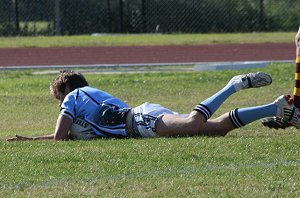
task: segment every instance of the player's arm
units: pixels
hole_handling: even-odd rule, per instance
[[[59,115],[58,119],[57,120],[56,127],[53,139],[56,140],[65,140],[69,138],[69,131],[73,122],[73,120],[69,117],[65,115]]]
[[[67,140],[69,137],[69,130],[72,124],[72,119],[64,115],[59,115],[56,126],[55,133],[48,135],[34,136],[30,137],[17,135],[15,137],[9,138],[8,137],[7,141],[20,141],[39,140]]]
[[[22,141],[37,140],[53,140],[54,138],[54,134],[50,134],[50,135],[32,136],[32,137],[25,136],[15,135],[15,137],[9,138],[8,137],[7,141]]]

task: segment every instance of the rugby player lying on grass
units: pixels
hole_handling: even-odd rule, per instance
[[[261,87],[271,84],[272,80],[270,76],[264,73],[253,73],[233,77],[224,88],[195,107],[190,114],[184,115],[180,115],[157,104],[145,103],[135,108],[131,108],[121,100],[114,97],[107,93],[89,86],[86,80],[81,74],[70,71],[63,71],[53,81],[50,86],[51,94],[58,99],[61,107],[61,112],[57,120],[56,128],[54,134],[42,136],[28,137],[16,135],[16,137],[9,138],[8,141],[49,139],[56,140],[77,139],[69,133],[73,122],[78,118],[82,118],[92,126],[93,135],[83,136],[79,138],[86,139],[98,137],[103,137],[107,138],[112,137],[118,138],[137,137],[167,137],[205,135],[210,136],[223,136],[232,130],[246,125],[256,120],[264,118],[263,124],[271,128],[285,128],[290,126],[294,126],[300,129],[300,116],[299,109],[294,106],[293,101],[290,96],[281,96],[272,103],[260,106],[235,109],[215,119],[209,119],[213,114],[229,96],[243,89]],[[295,38],[296,50],[296,55],[300,58],[300,26]]]
[[[145,103],[135,108],[131,108],[123,101],[101,90],[90,87],[82,74],[71,71],[62,71],[52,82],[50,86],[50,92],[59,102],[61,109],[54,133],[50,135],[31,137],[17,136],[7,139],[8,141],[37,140],[45,139],[52,140],[58,140],[77,139],[70,133],[70,129],[74,121],[79,118],[83,119],[92,126],[93,135],[81,136],[77,136],[83,139],[88,139],[97,137],[110,138],[166,137],[191,136],[224,136],[230,131],[237,128],[242,127],[254,121],[262,118],[275,116],[282,118],[293,126],[300,127],[300,121],[297,117],[300,113],[294,106],[289,96],[281,96],[274,102],[260,106],[235,109],[215,119],[210,118],[214,113],[228,97],[237,92],[244,89],[261,87],[272,84],[272,78],[267,74],[259,72],[235,76],[230,80],[226,86],[219,91],[196,106],[189,114],[181,115],[157,104]]]

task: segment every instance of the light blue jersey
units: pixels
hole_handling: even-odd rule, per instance
[[[125,137],[126,135],[125,128],[125,124],[122,123],[111,126],[100,124],[94,121],[99,119],[95,117],[97,116],[97,111],[103,104],[112,106],[115,108],[120,110],[125,109],[129,109],[128,105],[121,100],[101,90],[87,86],[82,88],[76,89],[69,93],[65,98],[61,106],[61,115],[68,116],[73,120],[77,118],[83,118],[91,125],[93,129],[96,134],[102,137]]]

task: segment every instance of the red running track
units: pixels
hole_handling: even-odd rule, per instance
[[[78,65],[101,64],[133,64],[156,63],[180,63],[203,62],[236,61],[259,61],[282,60],[293,60],[295,57],[295,47],[293,43],[280,43],[272,44],[230,44],[196,45],[185,46],[181,45],[177,46],[123,46],[101,47],[77,47],[55,48],[0,48],[0,66],[38,66],[61,65]]]

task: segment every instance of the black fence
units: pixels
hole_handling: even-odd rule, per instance
[[[300,21],[300,0],[1,0],[0,5],[0,36],[29,35],[73,35],[99,33],[196,33],[219,32],[242,32],[265,31],[295,31]]]

